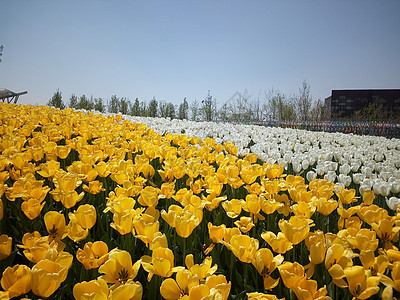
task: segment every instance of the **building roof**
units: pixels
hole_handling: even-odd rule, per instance
[[[0,99],[1,101],[9,103],[14,102],[14,104],[16,103],[20,95],[27,94],[27,91],[16,93],[9,90],[8,89],[0,88]]]

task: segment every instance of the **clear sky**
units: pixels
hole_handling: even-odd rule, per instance
[[[180,104],[185,96],[189,102],[204,99],[209,89],[221,106],[237,91],[242,92],[246,89],[256,98],[264,99],[264,93],[272,88],[288,95],[297,93],[304,78],[310,85],[313,99],[323,99],[330,95],[332,89],[400,88],[400,0],[342,0],[328,1],[306,0],[299,1],[245,0],[189,0],[137,1],[73,0],[65,1],[43,0],[1,0],[0,5],[0,42],[4,47],[0,69],[0,88],[6,88],[16,92],[27,90],[28,94],[20,97],[19,104],[45,104],[58,88],[62,93],[64,102],[68,102],[72,93],[108,99],[113,95],[147,101],[154,98]]]

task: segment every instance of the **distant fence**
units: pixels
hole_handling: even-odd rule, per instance
[[[232,123],[255,125],[271,127],[277,127],[298,129],[302,129],[312,131],[337,132],[346,133],[351,133],[359,135],[364,135],[383,136],[389,138],[400,138],[400,124],[385,123],[367,122],[352,122],[330,121],[322,121],[318,122],[314,121],[304,122],[294,122],[272,121],[252,121],[248,122],[234,122]]]

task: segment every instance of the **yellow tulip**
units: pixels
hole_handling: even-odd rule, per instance
[[[385,209],[373,204],[373,205],[366,206],[360,207],[360,208],[357,212],[358,216],[365,222],[370,225],[375,222],[375,223],[379,223],[380,220],[389,218],[388,217],[388,211]]]
[[[6,258],[11,254],[12,246],[12,237],[7,237],[9,236],[5,234],[1,234],[3,235],[0,235],[0,260],[2,260]]]
[[[365,228],[360,229],[360,230],[353,228],[348,228],[347,230],[343,230],[343,234],[347,241],[349,242],[353,249],[355,248],[360,250],[364,250],[369,249],[373,251],[377,249],[379,242],[380,241],[376,238],[376,234],[375,231]],[[337,236],[341,236],[341,232],[339,232]]]
[[[236,226],[240,229],[242,233],[245,233],[249,231],[255,226],[252,220],[252,218],[243,216],[243,217],[239,218],[241,219],[234,222],[235,226]]]
[[[309,258],[310,262],[315,265],[323,262],[325,258],[326,248],[324,231],[318,230],[316,231],[311,233],[311,231],[305,240],[305,243],[310,253]]]
[[[113,218],[114,223],[110,223],[110,226],[116,230],[122,235],[128,234],[133,232],[133,221],[137,213],[134,209],[129,209],[129,208],[121,211],[121,212],[117,211],[114,213]]]
[[[210,211],[214,210],[215,209],[219,206],[219,203],[227,199],[227,195],[223,196],[217,197],[217,193],[213,191],[210,194],[205,197],[204,196],[202,197],[205,204],[205,207]]]
[[[273,251],[277,253],[283,254],[293,248],[293,245],[282,232],[278,232],[277,236],[272,231],[268,231],[261,234],[261,237],[271,246]]]
[[[72,240],[75,242],[78,242],[83,240],[88,236],[89,232],[89,230],[84,228],[80,225],[77,223],[70,221],[67,228],[68,228],[67,236]]]
[[[135,282],[131,280],[128,280],[125,284],[121,285],[120,285],[114,289],[111,289],[110,294],[108,299],[111,300],[138,300],[142,299],[143,290],[142,286],[140,282]]]
[[[389,259],[383,255],[378,255],[380,256],[376,257],[375,258],[374,251],[368,249],[366,250],[362,250],[359,255],[360,260],[365,270],[370,270],[372,275],[375,276],[380,276],[384,274],[389,265]]]
[[[140,195],[138,199],[139,204],[140,204],[143,206],[155,207],[158,203],[159,200],[158,193],[157,189],[153,187],[149,186],[146,186],[140,193]]]
[[[331,198],[328,199],[324,197],[320,197],[315,200],[318,213],[319,212],[325,216],[329,216],[338,206],[338,202],[335,200]]]
[[[295,245],[298,244],[305,239],[309,232],[311,226],[313,225],[311,220],[304,218],[305,217],[292,216],[289,220],[289,221],[284,220],[280,220],[278,224],[280,229],[290,242]]]
[[[400,262],[395,262],[392,267],[391,274],[391,279],[390,277],[385,275],[381,275],[381,281],[385,286],[389,286],[393,288],[397,291],[399,292],[400,290]]]
[[[332,281],[338,286],[342,288],[347,287],[347,283],[342,279],[345,277],[344,269],[353,265],[352,259],[354,255],[351,249],[347,248],[341,244],[334,244],[328,248],[326,253],[325,262],[325,266],[332,278]]]
[[[231,282],[228,283],[225,276],[221,274],[219,275],[212,275],[206,278],[205,284],[209,287],[210,291],[210,294],[214,295],[214,299],[220,299],[224,300],[228,299],[230,292],[231,286]]]
[[[141,261],[142,259],[142,265],[144,269],[148,272],[148,280],[149,282],[154,274],[155,274],[161,277],[170,277],[173,273],[185,269],[182,267],[174,267],[174,253],[168,248],[157,248],[152,251],[152,257],[146,255],[142,256]]]
[[[245,167],[247,168],[243,168],[240,172],[240,176],[244,183],[248,184],[249,185],[255,182],[255,181],[259,175],[259,174],[256,170],[251,167]]]
[[[85,244],[83,249],[78,249],[76,256],[77,260],[82,263],[87,270],[97,268],[105,262],[108,258],[108,248],[107,244],[101,241],[97,241],[95,242],[89,242]]]
[[[155,219],[148,218],[147,219],[145,214],[143,214],[141,218],[136,219],[133,221],[133,225],[136,232],[136,233],[135,237],[140,239],[142,241],[147,245],[153,240],[156,235],[157,232],[159,232],[159,222],[153,220]]]
[[[161,185],[161,189],[158,190],[159,197],[162,198],[168,199],[172,198],[175,192],[175,182],[166,182]]]
[[[261,200],[261,208],[263,212],[267,214],[271,214],[275,212],[277,210],[283,207],[284,205],[283,203],[273,200],[275,199],[270,199],[264,198],[266,197],[262,195],[260,196]]]
[[[397,237],[399,236],[397,235],[400,230],[400,226],[395,226],[395,222],[392,218],[388,217],[387,218],[379,220],[377,224],[375,222],[371,224],[372,229],[374,230],[381,240],[385,242],[385,246],[389,246],[390,248],[390,242]]]
[[[273,180],[273,179],[282,177],[284,170],[284,169],[283,165],[271,164],[266,164],[265,169],[266,174],[268,178],[268,179]]]
[[[365,205],[371,205],[373,202],[375,198],[375,194],[373,190],[367,190],[365,191],[364,192],[362,196],[363,200],[363,201]]]
[[[125,284],[129,280],[135,279],[140,267],[140,260],[139,260],[133,264],[132,263],[131,255],[127,251],[116,249],[110,252],[107,261],[99,267],[98,272],[104,274],[100,278],[113,285],[110,289],[114,289],[119,286]]]
[[[353,189],[346,189],[342,187],[341,187],[339,191],[336,192],[337,196],[338,196],[339,200],[342,204],[349,204],[357,201],[357,197],[355,195],[356,191]]]
[[[60,168],[60,164],[59,162],[55,160],[52,160],[40,165],[40,171],[37,171],[37,173],[43,177],[47,178],[50,177],[54,177],[56,173]]]
[[[345,267],[344,271],[348,284],[349,290],[353,296],[357,299],[367,299],[379,292],[380,287],[379,289],[378,285],[381,279],[377,276],[371,276],[369,271],[364,270],[363,266],[350,266],[346,268]]]
[[[36,264],[32,269],[32,290],[35,295],[43,297],[48,297],[52,295],[56,291],[67,276],[68,270],[65,266],[63,266],[56,262],[51,261],[47,259],[43,259]]]
[[[100,177],[107,177],[112,172],[109,169],[109,165],[105,162],[103,161],[101,161],[94,165],[94,167]]]
[[[90,229],[91,228],[95,225],[97,217],[96,210],[94,206],[89,204],[84,204],[86,205],[80,205],[77,210],[76,210],[72,213],[67,214],[69,215],[70,221],[79,224],[82,228],[86,229]]]
[[[293,290],[297,287],[298,287],[301,281],[305,279],[304,267],[295,261],[294,263],[286,261],[278,266],[278,269],[281,276],[283,282],[286,287]]]
[[[272,290],[279,282],[279,278],[275,279],[270,276],[273,271],[282,263],[284,259],[282,255],[278,255],[274,257],[272,252],[266,248],[262,248],[257,251],[253,260],[252,263],[255,267],[260,275],[263,277],[264,284],[264,288],[268,290]]]
[[[66,159],[69,154],[71,149],[70,146],[66,145],[66,146],[57,145],[56,149],[55,150],[56,155],[61,159]]]
[[[82,185],[84,191],[88,192],[89,193],[94,195],[98,194],[103,191],[105,191],[105,188],[103,188],[103,184],[102,182],[93,180],[88,183],[88,185]]]
[[[44,206],[45,202],[41,203],[36,199],[32,198],[27,201],[23,201],[21,204],[21,209],[27,217],[31,220],[32,220],[38,217],[40,214]]]
[[[67,234],[67,229],[65,219],[63,215],[58,212],[54,211],[48,211],[44,216],[44,220],[47,231],[49,233],[49,237],[51,240],[55,240],[59,241],[64,238]]]
[[[73,288],[73,294],[75,299],[78,300],[84,300],[88,299],[97,300],[108,300],[109,289],[107,284],[105,280],[101,279],[96,279],[98,280],[93,280],[88,282],[84,281],[79,283],[76,283]]]
[[[278,296],[266,294],[258,292],[253,292],[251,293],[247,293],[246,295],[248,300],[279,300]],[[281,300],[283,300],[282,298]]]
[[[200,265],[198,264],[194,264],[194,259],[192,254],[190,254],[186,256],[185,261],[186,266],[189,271],[192,275],[193,276],[197,276],[198,280],[202,283],[204,283],[206,279],[207,278],[212,275],[217,271],[218,267],[219,266],[215,265],[211,268],[212,262],[212,257],[210,256],[206,257]]]
[[[17,264],[12,267],[7,267],[3,273],[1,280],[1,285],[4,290],[9,292],[9,295],[11,298],[20,296],[20,295],[28,293],[31,289],[31,270],[28,266],[22,265]]]
[[[247,263],[251,263],[254,258],[259,246],[259,242],[258,240],[246,235],[240,235],[242,234],[238,235],[235,235],[231,237],[229,243],[223,242],[226,247],[233,252],[234,255],[241,261]]]
[[[266,218],[260,214],[262,199],[261,197],[254,195],[250,194],[246,196],[246,199],[243,205],[243,209],[248,212],[250,212],[250,216],[254,219],[254,222],[257,222],[257,220],[263,220]]]
[[[162,283],[160,289],[161,296],[165,299],[169,300],[182,299],[188,298],[190,289],[195,286],[199,285],[199,279],[195,276],[191,275],[193,274],[187,270],[181,270],[176,273],[176,280],[172,278],[166,278]]]
[[[1,198],[1,194],[0,196],[0,222],[3,218],[4,210],[4,205],[2,200]]]
[[[226,212],[226,213],[228,217],[233,219],[239,216],[242,210],[242,206],[244,202],[243,200],[233,199],[229,201],[228,200],[223,202],[222,201],[222,206]]]
[[[292,289],[296,295],[299,300],[317,299],[324,300],[331,300],[331,297],[327,296],[326,297],[327,291],[326,286],[322,287],[323,288],[318,289],[318,285],[317,281],[304,278],[300,282],[297,286],[293,287]]]
[[[150,243],[149,245],[149,249],[152,251],[157,248],[161,247],[162,248],[168,248],[168,242],[165,234],[163,234],[160,232],[156,232],[153,237],[153,239]]]

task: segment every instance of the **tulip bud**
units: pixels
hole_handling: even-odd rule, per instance
[[[12,248],[12,237],[8,237],[6,234],[2,234],[1,236],[0,234],[0,260],[2,260],[6,258],[10,255]]]
[[[309,182],[310,182],[316,179],[317,177],[317,173],[316,173],[313,171],[309,171],[308,173],[307,171],[306,177]]]

